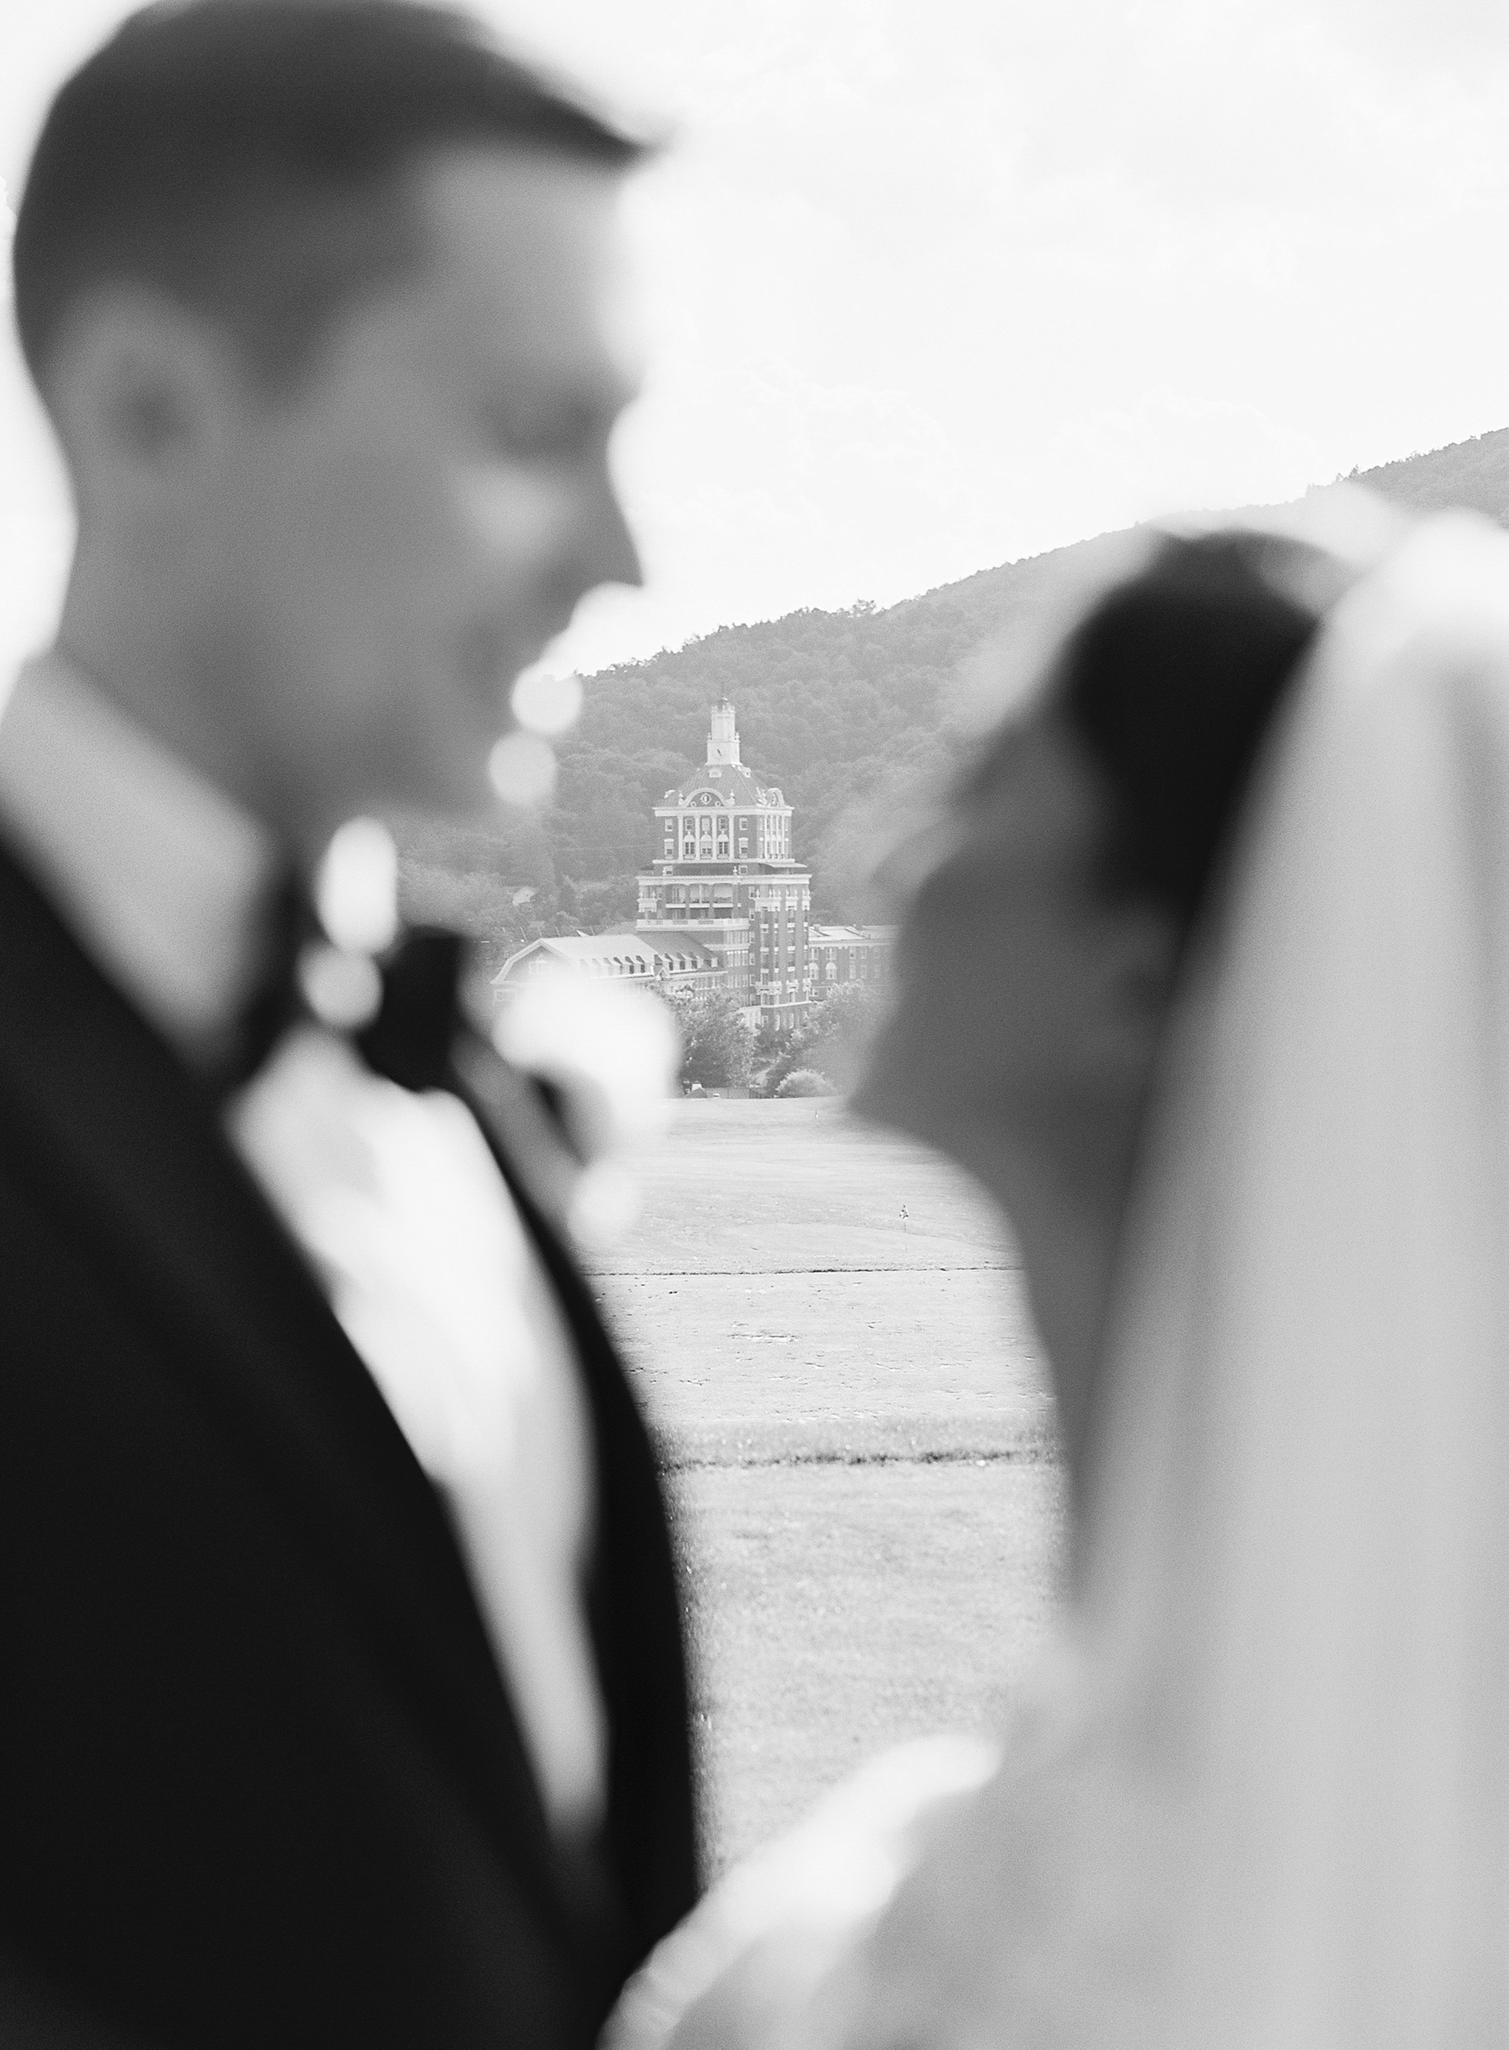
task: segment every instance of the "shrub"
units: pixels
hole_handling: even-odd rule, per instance
[[[775,1095],[780,1098],[825,1096],[835,1093],[833,1085],[828,1078],[814,1068],[797,1068],[788,1073],[776,1088]]]

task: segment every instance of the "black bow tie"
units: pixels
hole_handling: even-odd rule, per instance
[[[454,1052],[458,1036],[469,1027],[459,998],[468,955],[468,944],[458,932],[426,926],[403,933],[377,963],[381,988],[377,1008],[369,1022],[352,1033],[353,1043],[371,1070],[413,1091],[455,1086]]]
[[[267,901],[262,923],[259,973],[228,1037],[228,1043],[207,1076],[212,1095],[221,1101],[254,1079],[288,1029],[305,1018],[343,1032],[372,1071],[413,1090],[453,1087],[455,1041],[467,1026],[459,995],[469,947],[461,934],[426,926],[403,932],[388,949],[376,957],[341,955],[327,940],[302,881],[290,874],[279,883]]]

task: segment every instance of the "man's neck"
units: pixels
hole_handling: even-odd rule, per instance
[[[259,902],[279,858],[276,844],[251,815],[154,737],[65,658],[55,653],[24,666],[0,718],[0,814],[7,836],[97,964],[192,1057],[215,1038],[237,1001],[249,967]]]
[[[55,643],[59,655],[90,680],[98,691],[154,741],[311,861],[318,856],[335,822],[306,819],[256,746],[251,730],[236,718],[237,704],[249,702],[256,682],[234,677],[232,652],[191,631],[175,610],[172,592],[151,575],[134,578],[107,573],[81,544],[64,602]]]
[[[144,637],[66,605],[55,643],[59,655],[94,684],[104,697],[162,747],[250,811],[262,812],[245,777],[237,772],[233,754],[194,690],[185,686],[170,651]]]

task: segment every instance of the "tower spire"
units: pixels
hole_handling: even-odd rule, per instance
[[[707,765],[740,765],[739,739],[736,727],[734,705],[725,697],[710,709],[710,721],[708,741]]]

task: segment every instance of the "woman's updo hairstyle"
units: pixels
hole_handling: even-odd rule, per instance
[[[1230,529],[1163,540],[1148,565],[1100,597],[1068,636],[1047,687],[1044,709],[1062,717],[1105,780],[1112,815],[1102,853],[1106,888],[1151,898],[1176,916],[1188,933],[1242,804],[1265,737],[1315,635],[1325,604],[1316,594],[1336,575],[1321,551],[1284,535]]]

